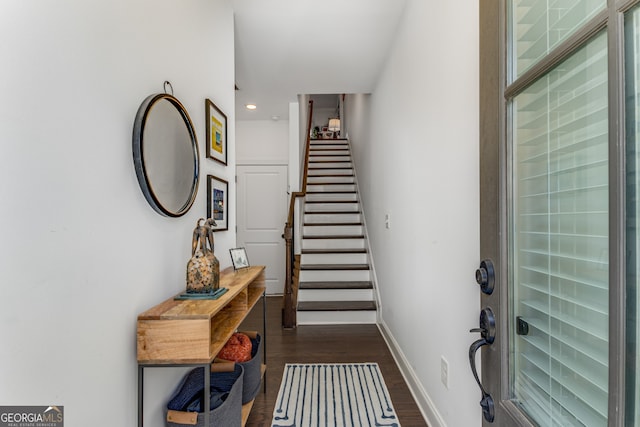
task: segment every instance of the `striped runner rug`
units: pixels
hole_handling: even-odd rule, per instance
[[[352,364],[286,364],[272,419],[272,427],[319,427],[323,426],[352,427],[379,426],[400,426],[382,375],[376,363],[356,363]]]

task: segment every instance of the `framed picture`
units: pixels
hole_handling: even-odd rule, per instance
[[[207,218],[213,218],[217,224],[213,229],[213,231],[219,231],[228,230],[229,207],[228,200],[228,182],[212,175],[207,175]]]
[[[245,248],[233,248],[235,249],[230,249],[230,253],[233,265],[235,270],[249,267],[249,263]]]
[[[205,101],[206,119],[206,135],[207,141],[206,152],[206,156],[225,165],[227,164],[227,117],[211,100],[207,99]]]

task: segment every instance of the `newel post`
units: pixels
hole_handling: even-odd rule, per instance
[[[293,228],[289,222],[285,225],[283,237],[286,243],[286,252],[285,256],[286,262],[286,272],[283,309],[282,316],[282,323],[284,328],[291,328],[295,327],[295,309],[293,299]]]

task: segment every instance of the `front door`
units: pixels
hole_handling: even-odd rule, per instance
[[[636,171],[625,169],[638,163],[636,152],[625,148],[632,138],[624,132],[636,128],[637,115],[630,118],[638,98],[633,79],[640,75],[639,1],[589,0],[486,0],[480,1],[480,83],[481,257],[486,260],[476,277],[484,286],[480,306],[495,316],[495,328],[483,311],[482,336],[476,347],[482,347],[483,426],[612,426],[637,425],[637,334],[636,301],[626,295],[636,295],[636,276],[628,273],[638,257],[635,231],[626,227],[637,221],[635,187],[626,183]]]
[[[285,280],[285,243],[282,237],[283,226],[286,221],[287,209],[287,165],[237,165],[237,243],[239,247],[245,247],[249,261],[253,265],[266,265],[266,278],[267,294],[282,294]]]

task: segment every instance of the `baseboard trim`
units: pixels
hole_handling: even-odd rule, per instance
[[[447,427],[445,422],[439,413],[435,405],[418,379],[410,364],[404,355],[397,342],[389,330],[384,322],[380,320],[378,327],[407,384],[410,391],[416,401],[417,405],[429,427]]]

